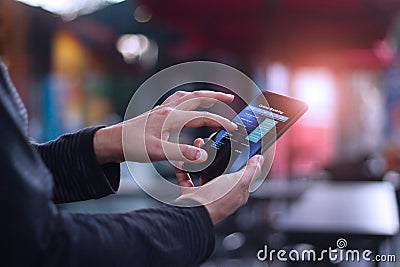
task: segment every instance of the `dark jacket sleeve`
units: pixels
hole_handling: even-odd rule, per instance
[[[1,235],[0,246],[3,266],[66,266],[70,267],[83,266],[190,266],[200,263],[211,254],[214,244],[214,235],[212,223],[204,206],[193,208],[181,208],[169,206],[158,208],[134,211],[123,214],[73,214],[58,210],[52,200],[53,177],[43,163],[41,157],[0,104],[0,128],[1,132],[0,157],[0,208],[2,215],[0,222]]]
[[[99,198],[116,192],[119,186],[120,176],[120,167],[118,163],[110,163],[99,166],[94,152],[93,139],[95,132],[102,127],[97,127],[87,128],[75,133],[64,135],[55,140],[42,144],[33,144],[38,150],[45,164],[52,174],[54,181],[54,200],[56,203],[76,201]]]

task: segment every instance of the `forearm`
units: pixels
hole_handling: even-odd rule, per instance
[[[118,189],[120,172],[119,164],[111,163],[100,165],[96,158],[94,150],[94,136],[100,127],[87,128],[75,133],[64,135],[57,139],[43,144],[34,144],[40,154],[42,159],[53,175],[54,183],[54,200],[57,202],[65,202],[82,200],[101,197],[113,193]]]
[[[206,211],[204,207],[190,208],[181,208],[166,206],[159,208],[134,211],[124,214],[105,214],[101,215],[71,214],[64,213],[60,215],[59,227],[54,234],[52,252],[57,256],[48,257],[48,259],[57,258],[58,262],[49,262],[43,266],[55,266],[60,263],[70,266],[176,266],[192,266],[200,263],[209,257],[214,248],[214,230]],[[66,251],[70,254],[63,255]]]
[[[27,209],[24,218],[28,220],[12,224],[9,232],[4,235],[0,242],[0,246],[7,257],[8,261],[18,266],[66,266],[70,267],[91,266],[120,266],[167,266],[180,267],[198,265],[210,256],[214,248],[214,229],[204,207],[190,208],[165,207],[134,211],[124,214],[100,214],[96,215],[84,214],[73,214],[59,211],[43,206],[41,212],[30,215]],[[19,252],[23,252],[24,257],[19,257]]]

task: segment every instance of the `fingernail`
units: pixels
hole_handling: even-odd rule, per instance
[[[196,160],[200,159],[201,155],[201,151],[199,150],[197,150],[195,158]]]
[[[207,158],[207,154],[204,150],[200,149],[201,150],[197,150],[195,160],[205,161]]]

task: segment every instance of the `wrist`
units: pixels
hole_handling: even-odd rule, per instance
[[[224,219],[224,215],[223,217],[221,213],[220,213],[218,209],[214,209],[213,204],[212,206],[212,202],[211,204],[205,205],[206,210],[207,210],[211,220],[213,224],[214,225],[215,225]]]
[[[204,199],[200,197],[193,194],[187,193],[189,194],[184,194],[177,198],[178,199],[174,202],[176,203],[183,204],[193,204],[193,203],[197,204],[204,205],[205,209],[206,209],[209,216],[213,225],[215,225],[219,222],[223,220],[225,217],[219,210],[219,209],[212,203],[207,204],[205,205],[201,203],[206,203],[208,202]],[[188,190],[193,189],[191,188],[187,188]]]
[[[99,164],[103,164],[112,162],[116,162],[118,163],[124,161],[124,158],[122,146],[122,126],[119,124],[99,129],[95,134],[93,141],[94,149],[97,160]]]

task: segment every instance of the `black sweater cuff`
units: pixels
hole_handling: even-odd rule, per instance
[[[98,164],[94,149],[93,139],[96,131],[104,126],[97,126],[83,129],[75,133],[64,135],[55,140],[42,144],[35,144],[45,164],[52,174],[54,182],[54,202],[60,203],[85,200],[102,197],[116,192],[119,186],[120,178],[120,165],[117,163]]]
[[[97,160],[95,153],[93,140],[95,133],[100,129],[105,127],[103,126],[98,126],[96,127],[86,128],[80,131],[81,139],[80,156],[81,154],[84,162],[86,162],[86,166],[88,182],[93,186],[94,193],[93,198],[99,198],[107,195],[112,193],[116,193],[119,187],[120,179],[120,163],[108,163],[100,165]]]

